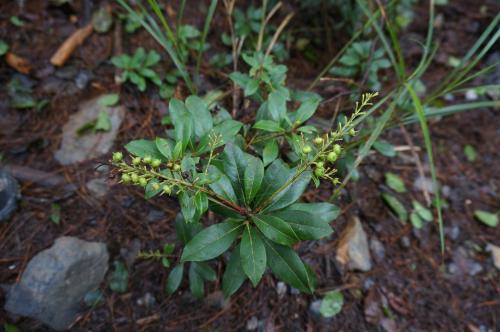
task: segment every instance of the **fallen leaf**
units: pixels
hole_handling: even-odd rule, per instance
[[[30,61],[26,59],[16,55],[12,52],[8,52],[5,56],[5,60],[9,66],[10,66],[19,72],[23,74],[29,74],[32,69],[32,65]]]

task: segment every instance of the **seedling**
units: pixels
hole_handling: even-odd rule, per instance
[[[160,56],[156,51],[152,50],[146,53],[143,47],[139,47],[132,56],[125,54],[113,57],[111,61],[115,66],[123,70],[120,80],[121,82],[125,82],[129,81],[136,85],[140,92],[144,92],[146,88],[148,80],[159,86],[161,85],[161,80],[158,74],[152,69],[160,60]]]

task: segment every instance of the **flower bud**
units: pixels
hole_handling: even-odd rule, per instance
[[[151,186],[151,187],[154,191],[158,191],[160,188],[160,184],[156,182],[154,182]]]
[[[323,138],[319,137],[316,137],[313,141],[314,144],[319,146],[319,145],[323,144]]]
[[[173,167],[173,170],[176,171],[180,171],[181,170],[181,166],[179,164],[175,164]]]
[[[315,167],[314,174],[318,177],[322,177],[325,173],[325,169],[322,167],[317,167],[316,169]]]
[[[353,128],[352,127],[349,131],[349,135],[354,136],[357,134],[356,130]]]
[[[307,154],[311,152],[312,150],[310,146],[306,145],[305,145],[302,150],[303,153]]]
[[[335,144],[333,147],[333,153],[334,151],[337,155],[341,155],[340,154],[342,150],[341,146],[339,144]]]
[[[147,183],[147,180],[145,178],[141,177],[139,179],[139,185],[143,187],[146,187]]]
[[[151,163],[152,167],[156,168],[160,166],[161,164],[161,160],[157,159],[153,159]]]
[[[316,167],[319,168],[324,168],[324,162],[320,161],[316,163]]]
[[[132,173],[131,175],[131,179],[133,183],[138,183],[139,181],[139,177],[136,173]]]
[[[122,160],[123,158],[123,154],[120,152],[114,152],[112,156],[113,161],[118,162]]]
[[[172,188],[168,185],[163,185],[162,189],[164,194],[170,195],[172,191]]]
[[[151,164],[152,160],[153,159],[149,156],[147,156],[143,158],[143,162],[146,164]]]
[[[336,161],[338,157],[337,153],[336,153],[332,151],[333,152],[328,153],[327,158],[328,161],[333,163],[334,162]]]
[[[135,157],[134,159],[133,157],[132,164],[137,166],[138,165],[141,163],[141,158],[139,157]]]
[[[121,178],[122,182],[126,184],[129,183],[130,183],[131,179],[130,175],[126,174],[123,174]]]

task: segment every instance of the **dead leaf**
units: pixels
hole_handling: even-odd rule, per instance
[[[58,66],[62,66],[67,60],[78,46],[82,44],[88,36],[92,33],[93,29],[92,23],[89,23],[84,27],[77,30],[70,35],[58,49],[51,58],[50,61],[53,65]]]
[[[30,61],[26,59],[16,55],[12,52],[8,52],[5,56],[5,61],[6,59],[7,64],[19,72],[23,74],[29,74],[32,68],[32,65]]]

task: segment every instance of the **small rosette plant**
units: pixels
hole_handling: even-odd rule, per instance
[[[242,87],[253,101],[260,104],[256,123],[249,125],[235,120],[223,109],[213,115],[205,101],[197,96],[188,96],[184,102],[173,98],[168,105],[173,129],[167,130],[167,137],[158,137],[154,140],[135,140],[124,146],[131,156],[126,158],[121,152],[114,153],[112,161],[124,184],[133,184],[144,188],[146,199],[163,194],[177,197],[182,211],[175,222],[178,239],[184,245],[178,264],[171,270],[166,287],[170,294],[180,286],[185,264],[189,264],[189,277],[191,292],[197,297],[203,297],[204,282],[214,280],[217,276],[207,262],[230,251],[221,284],[226,297],[235,293],[247,278],[256,287],[268,268],[278,278],[303,292],[312,293],[315,287],[315,275],[309,266],[303,262],[292,247],[303,240],[317,240],[330,235],[333,231],[329,224],[336,218],[339,212],[337,207],[329,203],[303,203],[299,200],[311,181],[318,185],[322,179],[338,185],[336,163],[344,153],[344,139],[356,135],[355,125],[375,94],[365,94],[351,115],[333,131],[320,134],[318,128],[304,124],[315,112],[321,100],[317,94],[302,92],[292,92],[283,85],[287,67],[275,67],[266,60],[260,70],[258,61],[248,57],[247,61],[253,67],[249,74],[232,74],[237,84],[248,85]],[[206,226],[201,217],[209,210],[220,216],[220,222],[211,221],[211,225]],[[287,103],[290,99],[299,107],[294,111],[288,111]]]

